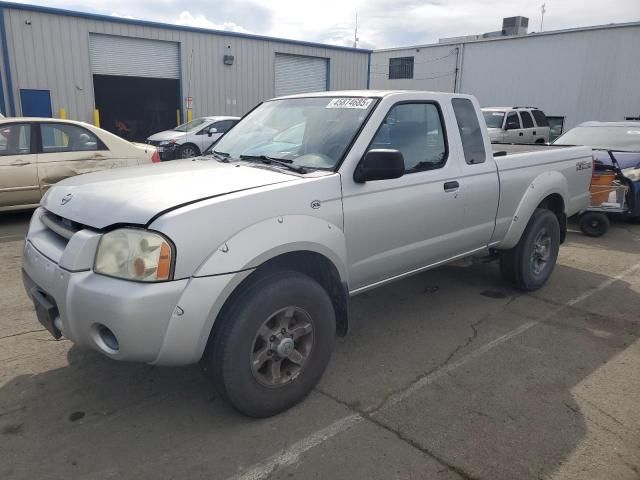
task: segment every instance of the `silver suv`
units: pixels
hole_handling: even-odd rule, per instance
[[[545,115],[540,109],[533,107],[487,107],[482,110],[488,130],[491,142],[492,143],[533,144],[541,144],[548,143],[550,130],[548,121]]]

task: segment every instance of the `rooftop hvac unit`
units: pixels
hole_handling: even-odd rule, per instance
[[[502,31],[503,36],[514,36],[525,35],[527,34],[528,26],[529,19],[527,17],[519,16],[509,17],[503,18]]]

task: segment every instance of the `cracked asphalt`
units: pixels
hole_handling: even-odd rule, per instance
[[[134,478],[139,479],[419,479],[640,479],[640,224],[614,222],[609,235],[594,240],[572,230],[560,254],[559,263],[549,284],[533,294],[522,294],[501,282],[497,264],[465,261],[425,273],[352,298],[352,333],[337,342],[335,354],[322,381],[304,403],[279,416],[261,421],[242,417],[227,407],[196,367],[164,368],[114,362],[65,340],[55,341],[40,326],[20,283],[20,257],[28,213],[0,216],[0,431],[0,479]]]

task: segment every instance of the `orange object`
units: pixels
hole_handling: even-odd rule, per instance
[[[595,174],[592,176],[590,189],[591,197],[591,203],[594,207],[608,201],[610,192],[612,191],[612,185],[615,180],[616,176],[614,173],[603,173],[601,174]]]
[[[163,242],[160,248],[160,252],[158,265],[157,270],[157,280],[166,280],[169,278],[171,263],[171,249],[169,245],[165,242]]]

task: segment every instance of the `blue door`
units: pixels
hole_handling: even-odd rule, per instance
[[[50,96],[50,90],[21,89],[20,92],[22,115],[26,117],[52,117],[51,101]]]

